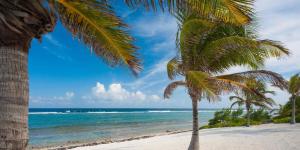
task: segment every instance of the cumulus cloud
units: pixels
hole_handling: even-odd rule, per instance
[[[95,86],[95,87],[92,88],[92,97],[84,96],[81,98],[86,99],[95,99],[102,100],[121,101],[135,101],[154,100],[158,100],[161,98],[157,95],[151,95],[149,96],[142,92],[138,90],[136,91],[130,91],[126,89],[119,83],[113,83],[109,85],[107,89],[105,87],[102,83],[98,82],[97,82]]]

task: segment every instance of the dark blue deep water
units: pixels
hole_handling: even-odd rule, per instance
[[[69,142],[89,142],[106,139],[117,139],[128,138],[137,136],[157,134],[168,131],[186,130],[191,129],[192,119],[192,114],[190,109],[107,109],[75,108],[57,108],[53,109],[45,108],[33,108],[29,110],[29,121],[30,143],[31,146],[48,146],[65,144]],[[208,120],[212,118],[215,111],[214,109],[199,110],[200,125],[206,124]]]

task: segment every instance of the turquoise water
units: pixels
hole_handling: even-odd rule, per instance
[[[69,142],[90,142],[98,140],[111,139],[119,139],[147,135],[151,135],[169,131],[186,130],[191,129],[192,119],[192,114],[190,109],[69,109],[66,108],[62,109],[30,109],[29,118],[30,146],[49,146],[65,144]],[[199,110],[200,124],[202,125],[206,124],[208,120],[212,118],[214,113],[216,110],[209,109]]]

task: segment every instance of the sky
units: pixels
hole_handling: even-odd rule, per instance
[[[166,70],[166,65],[169,60],[176,55],[175,40],[177,29],[177,20],[168,13],[145,11],[142,9],[129,9],[124,4],[119,1],[115,0],[113,6],[117,13],[129,26],[129,32],[135,39],[134,44],[139,48],[138,52],[143,64],[143,70],[136,78],[126,66],[110,67],[103,61],[92,53],[86,46],[75,38],[58,22],[54,32],[44,35],[41,43],[36,40],[33,40],[29,54],[30,99],[29,106],[32,108],[137,108],[191,108],[191,101],[184,88],[177,88],[170,99],[163,99],[163,91],[167,84],[171,82],[167,77]],[[300,41],[300,22],[299,18],[300,12],[300,0],[260,0],[255,3],[255,9],[257,13],[259,39],[268,39],[281,41],[291,52],[292,56],[279,59],[271,59],[267,61],[265,69],[274,71],[280,73],[287,79],[294,74],[300,72],[300,53],[299,49]],[[222,108],[230,106],[229,95],[223,95],[220,101],[211,103],[203,99],[200,103],[199,108]],[[270,89],[276,91],[277,95],[273,97],[279,105],[288,102],[289,93],[270,87]],[[234,67],[227,71],[229,73],[245,71],[245,68],[239,67]]]

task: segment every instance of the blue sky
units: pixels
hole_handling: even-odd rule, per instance
[[[138,77],[134,77],[126,67],[122,66],[112,68],[108,66],[100,59],[91,53],[89,49],[75,38],[72,38],[71,34],[59,23],[56,27],[54,32],[43,36],[42,44],[34,40],[31,47],[29,55],[30,100],[30,107],[94,107],[109,108],[114,107],[118,108],[125,107],[148,107],[171,108],[190,108],[190,100],[184,89],[180,88],[175,91],[171,99],[165,100],[161,97],[165,87],[169,82],[166,73],[166,62],[175,55],[176,51],[174,42],[177,29],[176,19],[167,13],[160,13],[146,12],[139,9],[129,9],[118,1],[115,1],[114,7],[117,11],[118,15],[122,17],[124,21],[130,25],[130,33],[136,39],[135,45],[139,47],[139,55],[143,62],[143,70]],[[300,12],[300,0],[264,0],[256,2],[256,7],[259,25],[258,31],[262,39],[266,38],[281,41],[291,50],[292,56],[287,58],[267,60],[266,69],[274,71],[283,74],[285,78],[289,78],[291,75],[300,71],[300,65],[299,61],[300,55],[298,48],[300,44],[300,20],[298,19]],[[228,96],[222,96],[221,102],[209,103],[204,100],[200,103],[200,108],[220,108],[229,106]],[[285,92],[281,92],[277,89],[271,89],[278,91],[276,96],[274,97],[278,103],[282,104],[286,102],[289,95]],[[245,71],[245,68],[239,67],[235,67],[227,71],[229,72]]]

